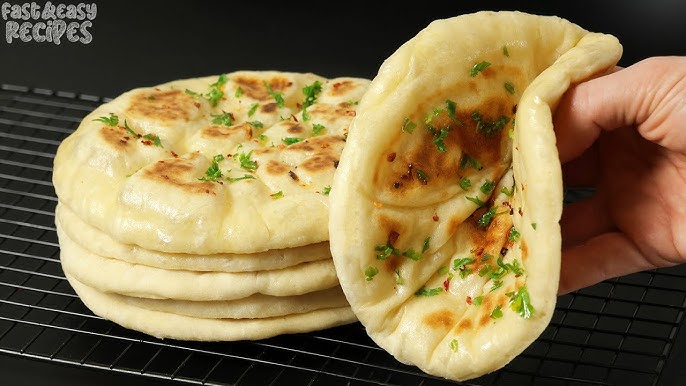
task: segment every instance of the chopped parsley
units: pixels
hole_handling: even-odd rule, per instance
[[[521,236],[520,232],[513,226],[509,231],[507,237],[509,241],[514,242],[518,241]]]
[[[381,253],[376,255],[376,258],[380,260],[384,260],[388,259],[391,255],[396,255],[396,256],[400,254],[399,250],[395,248],[389,243],[381,245],[377,245],[374,250]]]
[[[255,120],[256,121],[252,121],[246,122],[250,125],[257,128],[263,128],[264,126],[264,125],[261,121]]]
[[[236,98],[240,98],[244,94],[243,89],[239,86],[236,90],[234,95],[235,95]]]
[[[404,279],[401,274],[400,269],[396,269],[395,271],[396,277],[395,283],[398,285],[404,285]]]
[[[503,55],[507,57],[509,57],[510,56],[508,48],[505,44],[502,48]]]
[[[456,115],[456,104],[454,101],[450,100],[446,100],[446,108],[448,112],[448,115],[452,121],[458,125],[462,126],[462,124],[459,120]]]
[[[372,281],[375,275],[376,276],[377,275],[379,271],[378,268],[371,266],[369,266],[364,272],[366,282],[367,281]]]
[[[322,194],[327,195],[329,195],[331,191],[331,186],[325,186],[323,189]]]
[[[216,82],[211,84],[207,97],[208,100],[213,107],[217,106],[218,102],[223,98],[224,94],[223,90],[225,83],[226,85],[227,79],[226,74],[221,74]]]
[[[459,258],[454,260],[453,263],[453,270],[458,272],[461,278],[463,279],[467,276],[472,273],[471,269],[466,268],[466,266],[473,263],[474,259],[470,257],[466,258]]]
[[[474,197],[464,197],[468,200],[474,203],[478,206],[480,207],[486,204],[482,201],[476,196]]]
[[[489,196],[495,187],[495,182],[490,180],[486,180],[481,186],[480,188],[481,192]]]
[[[444,291],[442,287],[437,287],[428,289],[424,287],[422,287],[413,294],[416,296],[434,296],[439,294]]]
[[[435,108],[425,117],[424,122],[425,124],[430,125],[437,116],[441,114],[444,110],[441,108]]]
[[[472,299],[472,304],[478,306],[482,304],[483,299],[483,295],[481,295],[476,297]]]
[[[118,125],[119,121],[119,120],[118,116],[113,114],[111,112],[109,117],[103,116],[93,120],[94,121],[99,121],[113,127]]]
[[[441,275],[448,274],[449,272],[449,268],[448,266],[444,266],[438,269],[437,273]]]
[[[280,191],[270,194],[270,197],[273,199],[278,199],[283,197],[284,195],[283,191]]]
[[[422,253],[424,253],[429,249],[430,245],[430,237],[428,237],[424,240],[422,248]]]
[[[503,128],[510,122],[510,118],[501,114],[497,120],[492,120],[484,119],[482,115],[477,111],[471,113],[472,119],[476,122],[476,126],[477,130],[487,137],[491,137],[492,136]]]
[[[257,162],[253,160],[251,160],[251,156],[253,151],[251,150],[250,152],[246,153],[241,153],[237,155],[240,163],[241,168],[242,168],[251,172],[256,170],[257,168]]]
[[[458,352],[459,348],[459,343],[457,339],[452,339],[449,344],[450,349],[455,352]]]
[[[222,177],[222,173],[219,167],[218,163],[224,160],[224,156],[221,154],[219,154],[214,156],[210,165],[206,171],[204,177],[199,178],[199,180],[204,181],[210,181],[214,182],[218,180]]]
[[[310,106],[314,104],[318,95],[322,90],[322,85],[320,81],[316,80],[312,84],[304,87],[303,87],[302,91],[305,97],[302,103],[302,115],[304,121],[309,121],[310,117],[306,110]]]
[[[417,252],[412,248],[408,248],[405,252],[404,251],[402,255],[412,260],[417,261],[421,260],[423,257],[423,255],[421,253]]]
[[[531,305],[528,291],[526,287],[522,285],[522,287],[511,295],[510,300],[510,307],[513,311],[517,312],[520,316],[526,319],[530,318],[535,312],[535,308]]]
[[[503,315],[502,310],[500,305],[499,305],[495,307],[491,313],[490,316],[492,319],[497,319],[502,317]]]
[[[491,63],[486,61],[483,61],[478,63],[473,66],[470,72],[470,77],[475,77],[481,72],[491,65]]]
[[[533,228],[535,231],[537,227],[537,223],[531,223],[532,228]]]
[[[231,183],[236,182],[242,180],[250,179],[254,179],[256,178],[252,175],[248,174],[245,174],[241,177],[227,177],[226,180]]]
[[[482,229],[487,227],[498,214],[502,214],[504,212],[498,213],[496,212],[497,208],[497,206],[492,206],[487,212],[483,214],[479,220],[477,222],[477,226]]]
[[[221,113],[223,114],[214,115],[214,114],[211,115],[213,119],[212,118],[212,123],[217,125],[221,125],[230,126],[233,124],[234,120],[233,114],[225,112]]]
[[[471,167],[476,170],[481,170],[483,167],[479,161],[471,156],[465,152],[463,152],[459,162],[459,165],[460,169],[466,169],[467,167]]]
[[[459,185],[461,189],[466,191],[467,190],[471,187],[471,182],[469,178],[463,177],[462,177],[459,182]]]
[[[263,83],[266,88],[269,95],[273,97],[277,104],[278,108],[283,108],[285,104],[285,101],[282,92],[274,92],[270,84],[265,81],[263,81]]]
[[[150,141],[152,141],[153,145],[159,147],[163,147],[160,140],[159,136],[152,134],[146,134],[141,137],[144,139]]]
[[[407,117],[405,117],[404,120],[403,124],[401,128],[402,131],[407,133],[412,134],[417,125],[416,123],[412,121]]]
[[[434,134],[433,142],[437,148],[439,152],[446,152],[446,147],[444,141],[444,140],[447,136],[450,129],[449,127],[446,127],[442,129],[441,128],[440,132]]]
[[[501,287],[502,287],[503,283],[503,281],[498,279],[499,280],[493,280],[493,284],[489,292],[492,292],[496,290]]]
[[[302,138],[294,137],[283,137],[282,140],[282,142],[288,146],[302,141],[303,140]]]
[[[512,195],[514,192],[514,187],[511,189],[506,188],[508,187],[502,186],[500,192],[508,196],[512,196]]]
[[[258,139],[259,141],[264,143],[265,142],[269,139],[268,138],[265,134],[262,134],[258,136]]]
[[[312,135],[315,136],[322,134],[326,128],[324,125],[320,124],[313,124],[312,127]]]
[[[515,90],[514,85],[510,82],[505,82],[504,85],[505,90],[510,94],[515,94]]]
[[[250,108],[247,114],[249,116],[247,117],[252,117],[258,109],[259,105],[258,103],[253,103]]]
[[[132,135],[137,138],[139,135],[133,130],[129,127],[127,122],[125,119],[124,124],[125,130]]]
[[[416,175],[418,179],[422,184],[426,185],[428,182],[428,176],[426,172],[422,170],[417,168],[416,171]]]

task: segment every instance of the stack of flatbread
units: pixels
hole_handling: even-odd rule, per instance
[[[259,339],[286,333],[308,332],[356,321],[338,282],[328,242],[329,191],[350,123],[370,80],[349,77],[330,79],[315,74],[272,71],[239,71],[222,75],[174,81],[157,86],[134,89],[95,109],[59,147],[54,162],[53,181],[58,198],[56,221],[64,273],[82,300],[93,312],[120,325],[161,338],[210,341]]]

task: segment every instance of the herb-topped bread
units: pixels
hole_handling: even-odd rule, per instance
[[[95,109],[58,148],[54,163],[53,181],[59,200],[84,221],[120,242],[165,252],[203,254],[228,253],[252,253],[319,243],[328,240],[329,190],[350,120],[354,117],[357,103],[367,88],[368,80],[356,78],[329,79],[313,74],[270,71],[240,71],[223,75],[175,81],[157,86],[134,89]]]
[[[330,218],[330,244],[339,281],[355,314],[373,340],[403,363],[415,365],[427,372],[457,381],[474,378],[504,366],[537,338],[548,325],[556,303],[560,264],[561,239],[559,221],[563,204],[561,171],[551,117],[560,97],[571,84],[587,79],[615,66],[621,54],[621,46],[613,36],[588,31],[561,18],[505,11],[485,11],[432,22],[385,60],[362,99],[334,177]]]

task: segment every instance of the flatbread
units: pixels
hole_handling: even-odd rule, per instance
[[[278,270],[249,272],[202,272],[183,270],[168,270],[137,264],[132,264],[122,260],[103,257],[90,252],[68,237],[57,222],[57,233],[60,246],[60,260],[63,270],[85,284],[103,292],[110,292],[143,298],[203,301],[240,299],[255,294],[262,294],[274,296],[294,296],[335,287],[339,285],[332,259],[304,263]]]
[[[370,80],[346,77],[328,79],[315,74],[272,71],[239,71],[227,74],[182,80],[131,90],[100,106],[84,118],[77,130],[59,144],[54,162],[53,183],[58,197],[83,220],[119,242],[170,253],[214,254],[221,253],[254,253],[320,243],[328,240],[328,193],[349,124],[360,100]]]
[[[137,308],[199,318],[220,319],[255,319],[303,313],[326,308],[337,308],[349,306],[340,286],[336,286],[329,289],[307,293],[302,295],[288,296],[273,296],[258,294],[252,295],[242,299],[219,301],[194,301],[167,299],[158,299],[140,298],[111,293],[119,301]]]
[[[101,292],[81,283],[68,273],[67,279],[85,305],[95,314],[129,329],[135,330],[162,339],[171,339],[193,341],[229,341],[265,339],[283,334],[310,332],[355,322],[356,319],[349,306],[320,309],[308,312],[292,314],[277,317],[254,319],[212,319],[192,317],[165,312],[153,311],[136,307],[120,300],[118,296]]]
[[[166,253],[142,248],[134,244],[123,244],[113,239],[108,235],[83,221],[63,203],[58,202],[55,211],[55,219],[62,231],[71,239],[93,254],[104,257],[122,260],[131,263],[171,270],[181,270],[217,272],[246,272],[275,270],[294,266],[306,262],[332,259],[328,242],[324,242],[286,249],[272,250],[250,254],[225,254],[203,255],[194,254]]]
[[[459,381],[473,378],[501,368],[531,344],[547,326],[554,311],[559,277],[561,240],[559,223],[562,207],[562,180],[551,116],[559,99],[571,84],[594,76],[616,65],[623,49],[614,36],[588,31],[562,18],[507,11],[497,12],[484,11],[435,21],[399,48],[383,64],[360,104],[334,179],[330,217],[330,244],[339,279],[351,307],[374,341],[403,363],[415,365],[428,373]]]

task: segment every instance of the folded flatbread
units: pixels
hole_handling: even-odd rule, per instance
[[[369,80],[345,77],[328,79],[315,74],[272,71],[239,71],[227,74],[182,80],[131,90],[100,106],[83,119],[77,130],[59,145],[54,162],[53,181],[57,197],[81,219],[119,242],[157,251],[206,255],[221,253],[254,253],[320,243],[328,240],[328,194],[348,127]]]
[[[501,368],[533,342],[547,326],[555,307],[559,277],[561,238],[559,223],[562,207],[562,180],[551,116],[560,97],[571,84],[585,80],[615,66],[623,50],[615,36],[588,31],[562,18],[507,11],[497,12],[484,11],[433,22],[397,50],[383,64],[360,104],[334,179],[330,217],[330,244],[340,283],[354,311],[372,339],[401,362],[415,365],[428,373],[454,380],[470,379]]]

